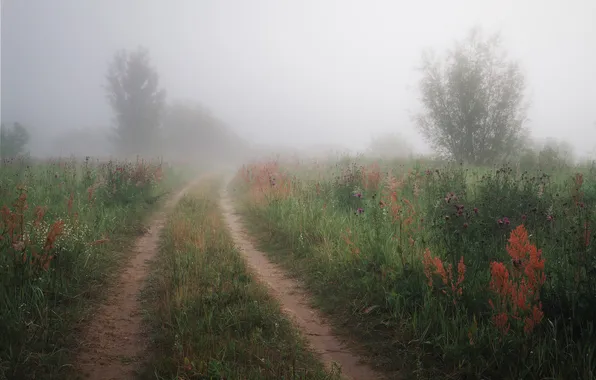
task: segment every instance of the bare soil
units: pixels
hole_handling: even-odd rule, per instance
[[[309,297],[300,284],[288,276],[283,269],[269,261],[265,254],[255,248],[249,235],[243,226],[239,216],[234,210],[234,204],[224,191],[221,202],[225,217],[235,243],[244,257],[248,265],[257,278],[267,285],[272,295],[279,300],[285,313],[289,315],[307,339],[314,350],[320,354],[323,361],[330,369],[334,361],[341,367],[342,375],[347,379],[361,380],[376,379],[384,378],[362,362],[361,358],[349,350],[346,344],[333,334],[330,325],[325,322],[319,312],[310,306]]]
[[[138,238],[133,249],[127,254],[130,258],[125,268],[115,282],[110,287],[107,299],[99,308],[90,323],[85,328],[78,357],[75,366],[78,372],[83,378],[93,380],[119,380],[134,379],[147,357],[148,344],[143,328],[142,308],[139,298],[139,294],[144,285],[150,270],[149,264],[158,252],[160,232],[164,226],[167,213],[196,182],[195,181],[169,199],[164,208],[156,213],[151,220],[150,225],[144,235]]]

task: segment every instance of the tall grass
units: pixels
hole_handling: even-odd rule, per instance
[[[63,378],[70,366],[71,352],[76,345],[77,326],[101,291],[109,273],[113,272],[130,237],[142,231],[142,220],[164,194],[181,180],[181,176],[159,163],[104,162],[65,160],[61,159],[44,162],[21,160],[2,161],[0,168],[0,308],[0,378],[24,379],[31,378]]]
[[[288,320],[281,313],[279,304],[268,296],[266,289],[251,277],[227,230],[217,200],[222,181],[217,178],[206,179],[181,200],[170,217],[163,233],[163,245],[150,285],[146,290],[144,299],[150,312],[150,320],[153,327],[156,353],[146,378],[171,379],[329,379],[337,377],[326,372]]]
[[[241,192],[247,219],[257,232],[267,232],[271,238],[266,243],[274,245],[273,256],[304,278],[323,309],[330,313],[339,328],[358,336],[378,365],[388,372],[425,379],[448,378],[491,379],[594,379],[596,374],[594,321],[596,317],[596,250],[591,237],[596,221],[596,173],[589,168],[553,173],[523,171],[507,167],[497,169],[456,167],[390,166],[383,162],[368,164],[342,162],[336,166],[282,167],[274,162],[244,167],[239,172],[233,186]]]

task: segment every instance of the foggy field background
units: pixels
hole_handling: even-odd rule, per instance
[[[112,151],[106,136],[112,125],[112,113],[103,91],[107,66],[116,50],[146,46],[162,86],[167,92],[167,101],[188,100],[204,105],[243,139],[268,150],[311,149],[358,152],[366,150],[372,136],[398,132],[417,153],[432,153],[410,119],[420,110],[418,84],[422,50],[429,48],[441,52],[465,37],[472,26],[481,25],[487,34],[501,31],[505,50],[518,61],[527,80],[529,107],[527,125],[538,144],[549,138],[570,143],[577,158],[593,155],[595,146],[596,52],[596,33],[592,20],[596,6],[591,0],[557,1],[424,1],[412,3],[389,1],[281,1],[148,1],[4,0],[2,7],[1,119],[6,125],[17,121],[30,129],[32,136],[27,148],[34,156],[107,155]]]
[[[142,372],[149,378],[295,378],[297,369],[309,379],[336,379],[307,346],[304,332],[288,322],[277,301],[246,267],[220,201],[241,215],[248,231],[270,260],[305,283],[314,303],[372,368],[392,378],[441,379],[596,379],[596,247],[593,236],[596,217],[596,6],[595,0],[549,1],[365,1],[26,0],[1,1],[0,202],[0,379],[72,378],[81,346],[79,331],[92,322],[103,294],[130,258],[129,248],[165,201],[195,178],[200,180],[167,214],[150,279],[141,292],[153,357],[144,358]],[[136,358],[119,358],[108,366],[137,365]]]

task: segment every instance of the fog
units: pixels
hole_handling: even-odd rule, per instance
[[[96,0],[4,0],[2,5],[1,38],[1,120],[18,121],[34,130],[30,149],[39,154],[62,154],[66,147],[57,136],[72,129],[87,128],[106,131],[112,124],[112,114],[104,89],[107,67],[117,49],[133,49],[140,45],[147,47],[169,101],[192,99],[203,104],[241,136],[256,143],[281,147],[334,146],[364,151],[374,135],[387,132],[402,134],[419,153],[430,151],[414,127],[410,116],[419,109],[418,70],[423,49],[432,48],[442,52],[477,24],[489,32],[500,31],[510,56],[519,60],[526,75],[530,100],[528,128],[536,139],[551,137],[568,141],[581,156],[594,151],[596,141],[596,0],[549,1],[539,0],[443,1],[387,1],[305,0],[298,1]]]

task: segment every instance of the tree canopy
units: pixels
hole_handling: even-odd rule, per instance
[[[426,139],[441,156],[461,162],[484,164],[506,159],[515,153],[521,146],[525,132],[523,124],[526,119],[526,108],[524,100],[525,79],[518,64],[514,61],[508,59],[501,46],[501,41],[498,34],[485,38],[480,29],[474,28],[464,41],[458,43],[441,58],[431,54],[424,54],[422,68],[423,76],[420,83],[421,99],[425,110],[416,116],[417,125]]]
[[[138,154],[146,156],[154,156],[159,154],[160,123],[165,104],[165,90],[159,88],[159,77],[157,72],[150,64],[149,52],[146,48],[140,47],[136,50],[131,52],[123,50],[116,53],[108,69],[106,91],[111,106],[114,111],[116,124],[114,140],[117,153],[126,156]]]
[[[4,159],[5,158],[14,157],[24,153],[25,152],[25,148],[30,138],[30,134],[24,126],[17,122],[15,122],[12,128],[7,128],[4,124],[0,124],[0,157]]]

